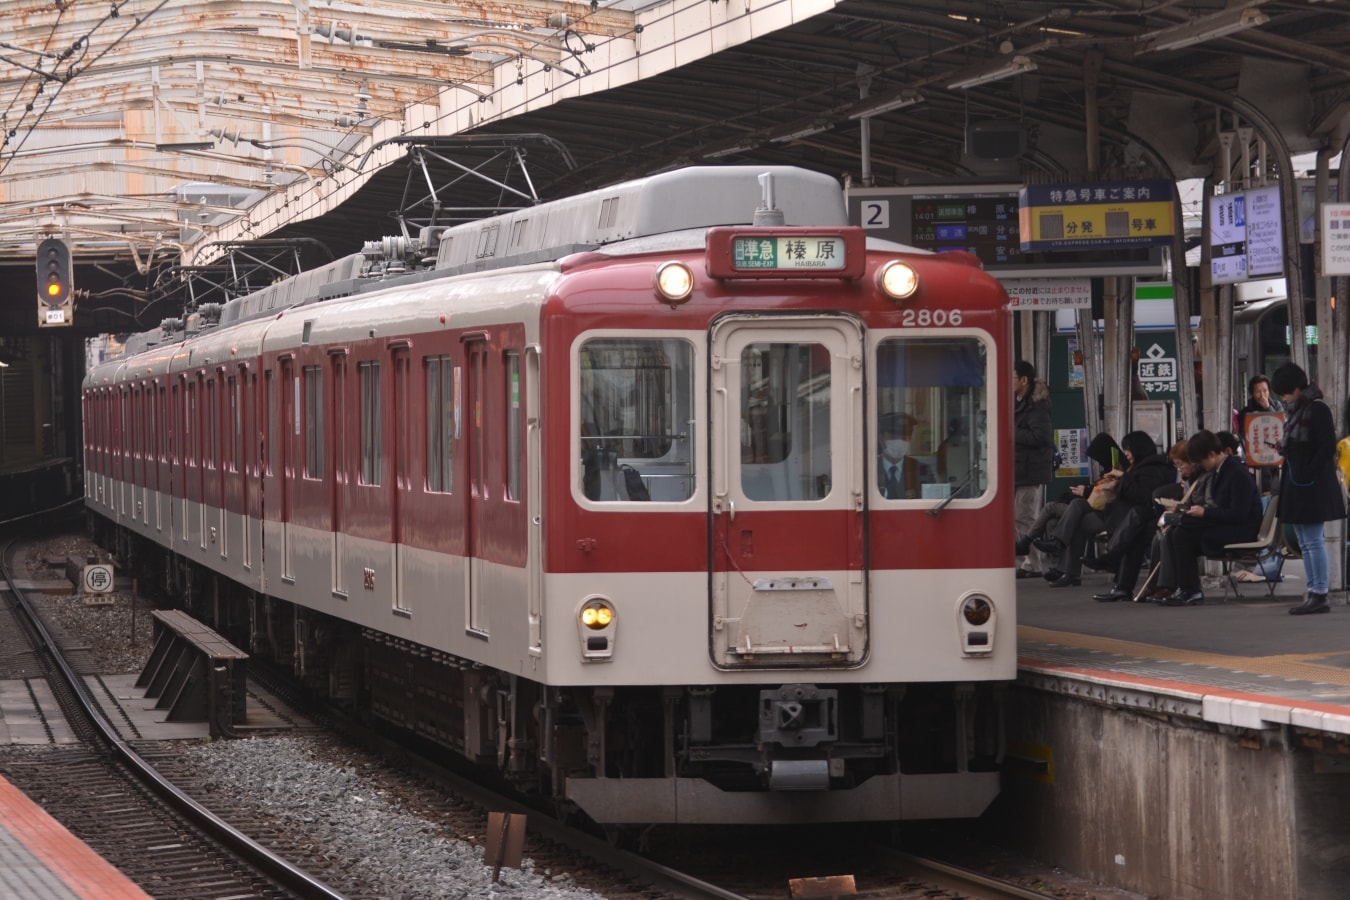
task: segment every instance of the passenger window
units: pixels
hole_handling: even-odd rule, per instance
[[[601,338],[585,342],[579,353],[579,388],[580,432],[577,436],[580,491],[589,500],[601,502],[650,501],[678,502],[689,499],[694,493],[695,436],[693,427],[694,377],[692,346],[682,339]]]
[[[876,488],[884,499],[911,499],[974,498],[987,491],[990,465],[987,436],[988,405],[986,348],[977,338],[899,338],[883,340],[878,347],[876,373],[877,419],[874,425],[877,465]]]

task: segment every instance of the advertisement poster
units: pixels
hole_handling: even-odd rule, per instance
[[[1060,459],[1054,474],[1059,478],[1089,478],[1089,461],[1087,455],[1087,449],[1089,440],[1086,428],[1074,428],[1070,429],[1055,429],[1055,444]]]
[[[1278,446],[1283,434],[1285,415],[1281,412],[1248,413],[1243,417],[1242,428],[1242,436],[1246,462],[1251,467],[1274,467],[1279,465],[1282,459]]]

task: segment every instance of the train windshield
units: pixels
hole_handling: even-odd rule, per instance
[[[596,338],[581,345],[579,357],[580,401],[580,462],[583,494],[592,501],[684,501],[694,492],[694,461],[693,407],[694,387],[693,348],[685,339]]]
[[[987,353],[984,344],[974,337],[902,338],[882,339],[877,348],[876,389],[877,489],[884,499],[941,499],[950,496],[973,499],[988,489],[989,469],[987,437]]]

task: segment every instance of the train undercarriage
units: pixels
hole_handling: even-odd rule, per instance
[[[491,770],[525,793],[549,800],[560,813],[581,812],[599,824],[706,823],[884,820],[978,815],[997,792],[1002,753],[1002,684],[813,684],[802,677],[810,673],[782,673],[792,680],[751,685],[698,685],[575,687],[548,686],[251,591],[101,519],[94,534],[147,584],[163,585],[157,604],[183,609],[253,655],[287,668],[314,693],[424,739]]]

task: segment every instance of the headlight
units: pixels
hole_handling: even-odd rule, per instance
[[[694,285],[694,276],[689,267],[680,262],[667,262],[657,268],[654,281],[656,290],[663,301],[673,305],[685,302],[692,293]]]
[[[577,612],[578,637],[582,660],[589,662],[606,661],[613,658],[615,640],[617,635],[617,624],[614,606],[608,598],[598,595],[590,595],[583,600]]]
[[[893,260],[886,263],[877,271],[877,284],[881,291],[894,300],[900,300],[910,297],[918,288],[918,273],[913,267],[906,263],[898,260]]]
[[[614,620],[614,610],[598,602],[592,600],[582,611],[582,624],[591,629],[601,629]]]

